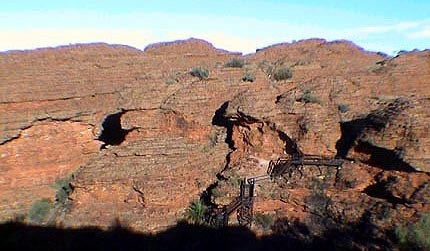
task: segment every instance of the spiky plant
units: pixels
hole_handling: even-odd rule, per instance
[[[207,206],[200,200],[194,200],[186,210],[185,215],[185,219],[192,224],[199,225],[203,225],[206,223],[205,219],[205,215],[207,210]]]

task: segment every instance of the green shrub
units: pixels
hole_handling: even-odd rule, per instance
[[[242,68],[244,65],[244,61],[241,59],[237,58],[233,58],[233,59],[224,65],[227,67],[238,68]]]
[[[275,66],[274,65],[274,64],[266,60],[262,60],[264,61],[259,62],[258,66],[262,71],[268,75],[271,75],[273,72]]]
[[[283,69],[278,70],[273,76],[276,81],[284,80],[289,79],[292,77],[292,73],[291,73],[290,69],[286,68],[281,68]]]
[[[273,225],[274,221],[274,219],[272,215],[266,214],[259,213],[255,214],[254,220],[256,225],[261,227],[266,230],[271,228],[270,227]]]
[[[218,198],[222,196],[222,194],[219,188],[213,188],[211,192],[213,193],[211,193],[213,197],[214,198]]]
[[[305,90],[303,95],[299,100],[299,101],[307,103],[315,103],[322,104],[322,101],[317,97],[311,94],[312,93],[308,90]]]
[[[404,226],[400,226],[395,228],[395,233],[398,239],[400,246],[400,250],[405,251],[419,251],[430,250],[430,214],[422,215],[418,222]]]
[[[235,172],[234,171],[230,177],[228,177],[227,184],[231,187],[236,188],[240,186],[242,181],[242,177],[237,173]]]
[[[207,79],[209,76],[209,70],[205,68],[200,67],[196,67],[192,69],[190,73],[192,76],[197,77],[201,80],[203,79]]]
[[[306,103],[316,103],[321,104],[322,102],[319,98],[310,94],[305,94],[302,98],[302,100]]]
[[[205,219],[205,215],[207,210],[207,206],[200,200],[194,200],[186,210],[185,214],[185,218],[187,219],[189,223],[197,225],[203,225],[206,223]]]
[[[37,201],[36,201],[32,204],[27,216],[30,223],[42,224],[46,219],[46,218],[50,211],[53,207],[52,202],[47,198],[43,198]]]
[[[168,85],[172,85],[177,83],[178,82],[177,79],[176,79],[169,77],[166,81],[165,83]]]
[[[244,73],[246,74],[242,77],[242,81],[247,82],[254,82],[256,78],[255,77],[255,76],[249,73]]]
[[[57,203],[61,203],[65,201],[73,190],[73,189],[70,183],[71,176],[68,176],[61,179],[57,179],[54,184],[54,186],[57,190],[57,191],[55,195],[55,202]]]

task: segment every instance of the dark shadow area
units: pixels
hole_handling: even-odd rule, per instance
[[[233,123],[231,122],[224,116],[229,103],[228,101],[221,105],[221,107],[216,110],[214,115],[212,119],[212,125],[214,125],[224,127],[227,129],[227,133],[225,141],[228,144],[229,148],[234,150],[234,142],[232,138]]]
[[[274,234],[258,238],[249,228],[241,227],[229,227],[218,229],[181,223],[163,232],[156,234],[139,234],[119,225],[105,231],[98,228],[64,229],[52,227],[29,226],[21,223],[9,222],[0,225],[0,250],[7,250],[128,250],[237,250],[316,250],[357,250],[357,242],[360,238],[356,239],[352,234],[356,234],[355,225],[347,229],[333,229],[320,236],[313,236],[306,226],[298,222],[290,222],[278,220],[273,227]],[[390,250],[388,248],[379,250]]]
[[[366,120],[365,118],[363,119],[359,119],[346,122],[340,122],[341,136],[341,137],[336,143],[337,157],[344,158],[346,158],[350,150],[354,145],[357,139],[362,133],[366,125]]]
[[[345,122],[340,122],[341,134],[341,138],[337,141],[336,146],[337,152],[337,156],[341,158],[346,158],[351,148],[352,148],[356,145],[364,130],[369,129],[376,132],[380,132],[387,127],[388,124],[397,117],[403,111],[409,107],[409,102],[400,98],[394,100],[390,103],[386,105],[383,109],[375,110],[371,111],[367,116],[353,120]],[[379,156],[379,152],[375,154]],[[366,148],[366,145],[361,146]],[[371,149],[375,150],[374,148]]]
[[[21,223],[12,223],[0,224],[0,249],[3,250],[141,250],[248,250],[256,240],[255,235],[246,228],[233,227],[219,230],[181,223],[170,229],[156,235],[136,233],[122,226],[116,226],[109,230],[105,231],[98,228],[66,229],[62,229],[51,227],[28,226]]]
[[[231,160],[231,155],[235,149],[234,145],[233,136],[232,137],[233,131],[233,123],[229,121],[228,120],[225,116],[225,113],[229,103],[228,101],[224,103],[216,110],[214,115],[212,119],[212,125],[220,126],[226,128],[226,134],[225,143],[227,143],[230,150],[228,154],[226,156],[226,161],[225,168],[227,168],[228,167]],[[217,178],[220,179],[220,177]]]
[[[358,142],[354,149],[355,151],[367,154],[371,156],[369,160],[364,163],[386,170],[395,170],[407,172],[417,172],[414,168],[407,163],[402,160],[394,151],[372,145],[366,142]]]
[[[305,221],[309,221],[306,225],[298,221],[292,222],[288,222],[281,219],[276,221],[275,225],[273,226],[274,234],[265,237],[260,240],[262,247],[271,247],[267,250],[307,250],[311,251],[316,250],[355,250],[392,250],[396,243],[396,239],[391,231],[385,232],[372,223],[372,214],[367,212],[355,223],[348,223],[348,224],[337,222],[330,218],[328,214],[324,213],[320,215],[314,214]],[[376,236],[377,231],[381,233]]]
[[[218,180],[210,185],[201,193],[200,198],[200,199],[203,203],[205,205],[211,208],[216,207],[216,206],[212,200],[212,195],[213,191],[218,185]],[[220,179],[222,178],[217,176],[218,179]]]
[[[285,149],[286,153],[294,157],[299,157],[304,155],[302,151],[299,148],[296,142],[293,141],[288,135],[281,131],[278,131],[279,138],[283,141],[285,142]]]
[[[117,113],[108,115],[104,120],[102,124],[103,129],[101,135],[97,138],[104,143],[101,148],[102,149],[106,147],[108,145],[118,145],[122,143],[125,139],[126,135],[131,131],[134,129],[132,129],[126,130],[122,128],[121,123],[121,117],[124,113],[124,111],[122,111]]]
[[[369,186],[364,189],[363,192],[368,195],[372,197],[383,199],[392,204],[402,204],[404,205],[409,202],[405,199],[398,198],[392,195],[387,188],[390,184],[390,182],[388,181],[382,181],[380,182]]]

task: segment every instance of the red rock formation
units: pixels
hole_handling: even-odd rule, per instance
[[[129,47],[100,44],[69,46],[31,51],[2,53],[0,69],[0,151],[1,155],[0,214],[2,221],[26,212],[33,202],[43,197],[54,199],[53,181],[73,173],[71,183],[74,188],[67,203],[58,203],[49,218],[55,223],[70,227],[92,225],[109,227],[116,218],[138,231],[157,231],[173,225],[182,218],[185,208],[208,187],[214,202],[224,204],[237,195],[237,181],[239,177],[265,173],[269,160],[299,152],[343,157],[347,160],[342,169],[305,167],[302,174],[274,183],[266,183],[257,188],[256,211],[275,213],[280,220],[301,220],[316,234],[329,224],[351,224],[364,219],[379,228],[381,236],[399,222],[429,211],[429,170],[430,133],[426,126],[430,119],[428,92],[430,81],[430,51],[408,53],[392,58],[364,51],[348,41],[327,42],[319,39],[270,46],[246,57],[217,49],[205,41],[190,40],[152,45],[143,52]],[[188,74],[196,66],[208,68],[210,78],[201,80]],[[224,65],[237,56],[246,61],[243,68],[229,68]],[[276,71],[288,68],[292,78],[276,80]],[[256,77],[254,83],[241,81],[246,72]]]

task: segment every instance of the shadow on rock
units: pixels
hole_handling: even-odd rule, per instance
[[[117,224],[109,230],[103,230],[93,227],[89,227],[78,229],[65,229],[53,227],[30,226],[17,222],[10,222],[0,225],[0,250],[7,250],[311,250],[358,250],[354,245],[350,245],[351,241],[350,233],[335,229],[325,233],[320,237],[312,236],[307,227],[299,222],[288,223],[287,221],[278,221],[273,228],[274,234],[258,237],[246,227],[229,227],[218,229],[202,226],[191,225],[186,223],[179,223],[175,226],[163,232],[156,234],[144,234],[134,232],[128,228]]]

